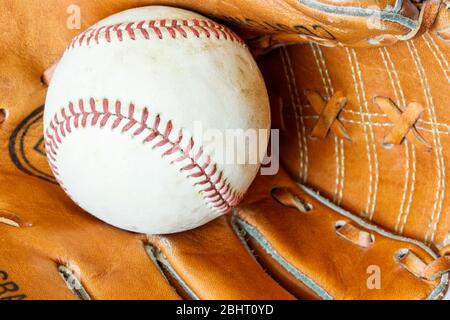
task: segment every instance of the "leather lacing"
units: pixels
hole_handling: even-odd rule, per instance
[[[431,146],[423,137],[419,132],[416,126],[417,122],[425,110],[421,104],[414,102],[409,103],[404,111],[388,97],[375,96],[372,100],[374,104],[386,115],[393,125],[386,134],[383,140],[383,145],[388,148],[393,146],[402,144],[406,139],[416,146],[421,147],[426,151],[431,151]],[[305,94],[307,99],[314,110],[318,114],[318,118],[310,134],[310,138],[317,138],[322,139],[326,138],[330,131],[339,138],[352,142],[351,136],[347,132],[339,117],[340,112],[344,109],[347,104],[347,99],[341,91],[337,91],[328,101],[324,101],[319,93],[312,91],[306,91]]]
[[[440,250],[440,257],[428,263],[422,259],[410,249],[400,249],[395,255],[395,260],[404,268],[418,278],[429,281],[434,281],[444,274],[450,271],[450,245],[449,245]],[[347,221],[340,220],[335,223],[335,230],[338,236],[352,243],[365,249],[371,248],[375,241],[375,235],[365,230],[359,226]],[[281,187],[277,187],[272,190],[272,197],[280,203],[288,207],[295,208],[302,212],[312,211],[312,205],[297,196],[287,188]]]
[[[271,193],[272,197],[280,203],[288,207],[295,208],[301,212],[305,213],[311,211],[313,208],[313,206],[302,199],[298,197],[291,192],[290,192],[288,188],[280,187],[276,187],[272,189]]]
[[[423,260],[416,254],[412,251],[408,249],[402,249],[398,251],[395,258],[398,263],[404,268],[408,271],[413,274],[417,277],[428,281],[432,281],[436,280],[440,277],[445,273],[450,272],[450,245],[440,251],[440,257],[428,263]]]
[[[338,235],[343,238],[363,248],[369,248],[375,241],[375,236],[372,234],[359,228],[348,222],[344,221],[337,221],[335,225],[335,230]]]
[[[341,91],[336,92],[330,99],[328,102],[325,102],[317,92],[308,91],[305,93],[308,100],[316,113],[319,114],[319,118],[316,123],[311,133],[311,137],[320,138],[325,138],[330,130],[338,137],[351,141],[351,138],[338,118],[339,114],[343,109],[347,103],[347,99]]]
[[[7,210],[0,209],[0,223],[19,228],[30,227],[32,226],[32,223],[23,219],[19,216]]]
[[[416,127],[417,122],[424,110],[423,106],[418,103],[414,102],[409,103],[405,110],[403,111],[389,98],[377,96],[373,98],[373,103],[379,107],[382,112],[386,114],[393,124],[392,128],[389,131],[384,138],[383,144],[388,147],[401,144],[405,138],[416,146],[422,146],[430,151],[431,147],[418,131]]]
[[[419,36],[428,31],[434,24],[439,13],[439,10],[443,0],[426,0],[428,1],[423,1],[419,7],[420,9],[420,13],[418,19],[418,27],[414,29],[410,32],[405,35],[396,37],[400,40],[409,40]]]

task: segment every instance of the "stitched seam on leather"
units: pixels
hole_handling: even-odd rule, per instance
[[[334,137],[335,149],[336,177],[335,180],[335,192],[333,198],[334,202],[339,205],[342,201],[344,185],[345,174],[344,167],[345,161],[344,146],[344,141],[337,136]],[[333,96],[335,92],[331,78],[326,63],[322,50],[319,45],[312,43],[310,44],[315,60],[316,64],[324,86],[328,100]]]
[[[409,189],[409,194],[408,201],[405,208],[402,205],[403,213],[403,219],[399,225],[398,231],[402,234],[409,218],[411,211],[412,202],[415,190],[416,178],[416,163],[415,148],[414,144],[410,144],[406,138],[405,142],[406,164],[407,175],[405,188],[405,196],[408,189],[408,184],[410,184]],[[395,95],[398,96],[397,99],[405,109],[407,104],[404,91],[402,86],[400,82],[400,78],[398,74],[397,70],[393,62],[390,54],[387,48],[383,48],[383,52],[385,52],[386,56],[386,61],[389,61],[391,68],[392,73],[392,77],[395,77],[395,83],[392,78],[393,83],[392,83],[394,90]],[[411,170],[411,177],[409,180],[409,173]],[[409,154],[411,151],[411,157]],[[397,87],[396,89],[395,84]]]
[[[373,190],[370,208],[368,210],[369,216],[372,221],[375,212],[375,208],[377,200],[379,179],[379,166],[378,157],[373,126],[372,125],[372,121],[370,113],[369,106],[364,85],[363,76],[362,76],[358,58],[357,59],[356,50],[352,49],[356,72],[358,77],[359,87],[361,90],[360,95],[364,102],[364,106],[366,110],[367,114],[368,125],[370,140],[370,146],[372,150],[373,155],[374,167],[374,173]]]
[[[166,280],[172,286],[167,276],[167,272],[173,278],[187,295],[194,300],[200,300],[200,299],[175,270],[166,257],[154,244],[145,244],[145,250],[147,254],[154,264],[159,270]],[[175,292],[177,290],[174,288]]]
[[[442,51],[436,43],[432,36],[427,32],[422,37],[424,41],[427,45],[430,50],[433,54],[437,62],[439,63],[441,70],[444,74],[446,78],[447,82],[449,82],[450,84],[450,67],[448,62]]]
[[[276,251],[262,234],[255,227],[251,225],[239,218],[236,218],[235,222],[246,231],[252,238],[256,240],[261,247],[282,267],[295,278],[299,281],[303,283],[325,300],[333,300],[333,297],[323,288],[312,279],[308,276],[299,270],[293,265],[290,263]]]
[[[448,127],[444,124],[440,124],[438,123],[434,126],[435,128],[436,132],[441,135],[449,135],[450,133],[450,128],[445,128]],[[368,125],[368,122],[349,119],[343,118],[345,117],[340,116],[340,121],[343,123],[347,123],[357,125],[359,126]],[[371,125],[375,127],[390,127],[394,126],[390,123],[386,122],[371,122]],[[416,129],[420,132],[421,131],[432,133],[434,129],[429,129],[423,126],[420,126],[416,125]],[[307,119],[312,119],[317,120],[318,116],[316,115],[312,115],[308,116],[305,116],[302,118]],[[427,123],[419,120],[418,123],[420,122],[424,124],[425,125],[431,125]],[[439,127],[443,127],[443,130],[436,129]]]
[[[287,61],[286,54],[287,56],[286,48],[282,48],[280,51],[280,55],[285,75],[291,102],[292,108],[294,114],[296,131],[297,144],[299,155],[299,166],[298,175],[300,179],[304,180],[303,172],[304,162],[302,138],[301,129],[300,127],[301,125],[300,117],[297,110],[296,101],[293,94],[292,86],[287,66]]]
[[[99,44],[101,42],[105,42],[109,43],[115,40],[121,42],[126,38],[131,40],[135,40],[139,37],[147,40],[154,39],[162,39],[167,38],[176,39],[199,38],[203,36],[209,39],[213,37],[219,40],[228,40],[245,46],[245,43],[233,32],[227,28],[211,21],[194,19],[188,20],[164,20],[144,20],[136,22],[122,23],[96,28],[89,29],[75,37],[67,48],[66,51],[82,46],[88,46],[93,43]]]
[[[92,299],[86,289],[81,282],[79,278],[75,276],[72,269],[66,265],[64,264],[60,264],[57,269],[59,274],[63,280],[65,284],[69,287],[71,292],[81,300],[92,300]]]
[[[434,240],[442,211],[442,207],[445,196],[445,181],[446,179],[445,164],[442,152],[442,146],[440,137],[434,124],[437,123],[437,118],[433,99],[423,65],[420,56],[414,43],[412,40],[406,42],[407,46],[412,58],[419,76],[421,85],[422,86],[427,108],[432,125],[432,129],[434,148],[438,173],[438,183],[433,206],[433,210],[427,232],[425,238],[425,242],[433,242]]]
[[[377,117],[378,118],[388,118],[386,114],[383,114],[375,112],[371,112],[369,113],[356,111],[352,110],[345,109],[341,111],[341,117],[340,115],[341,122],[342,121],[353,121],[351,120],[345,119],[342,115],[343,114],[351,115],[356,116],[362,116],[362,115],[366,116],[370,113],[371,118]],[[431,129],[427,129],[423,126],[433,126],[433,123],[429,121],[427,121],[423,119],[418,119],[417,121],[416,128],[421,130],[425,130],[431,132]],[[446,124],[448,123],[437,122],[434,125],[436,127],[442,127],[444,128],[442,129],[446,131],[440,131],[440,133],[444,133],[448,134],[450,130],[450,125]],[[305,119],[312,118],[319,118],[317,117],[319,116],[316,115],[312,116],[304,116]],[[391,126],[391,124],[389,123],[385,123],[386,126]],[[406,105],[406,103],[403,104]]]
[[[344,6],[336,6],[328,4],[325,4],[315,0],[297,0],[302,4],[311,8],[324,12],[332,14],[336,14],[352,16],[359,17],[368,17],[370,18],[379,17],[379,19],[383,21],[387,21],[397,23],[401,25],[410,29],[416,29],[418,25],[417,21],[415,21],[396,12],[395,11],[379,10],[367,8]],[[396,9],[401,8],[401,6],[396,5]]]
[[[326,63],[323,57],[321,50],[318,45],[311,43],[310,45],[319,74],[326,92],[326,96],[329,101],[334,94],[334,90],[328,71],[326,67]],[[335,190],[333,196],[333,202],[338,203],[338,198],[340,182],[340,167],[339,169],[340,160],[339,156],[340,156],[338,143],[339,139],[337,136],[334,136],[335,166],[336,171],[335,182]]]
[[[75,105],[70,102],[68,107],[60,109],[54,116],[46,130],[45,139],[46,149],[50,165],[56,179],[67,193],[69,193],[59,177],[58,168],[56,164],[59,146],[63,143],[63,139],[75,129],[89,127],[103,127],[112,122],[111,129],[129,133],[133,136],[139,136],[148,131],[143,139],[143,143],[149,143],[155,140],[160,140],[151,148],[156,149],[169,146],[170,148],[163,152],[162,156],[178,156],[169,163],[179,165],[182,172],[190,174],[186,177],[197,179],[193,186],[200,188],[199,192],[203,195],[204,201],[219,213],[225,213],[240,202],[242,195],[232,188],[230,183],[223,176],[223,172],[217,169],[217,164],[212,162],[210,157],[203,154],[203,148],[199,146],[198,151],[194,151],[195,143],[192,137],[188,138],[185,146],[181,145],[185,136],[182,130],[179,130],[178,136],[174,142],[170,134],[175,130],[170,119],[164,126],[159,115],[154,116],[150,115],[148,108],[144,108],[140,119],[135,117],[135,104],[123,105],[119,100],[114,103],[114,113],[109,108],[113,106],[108,99],[103,99],[102,109],[98,111],[95,99],[89,98],[90,111],[86,109],[82,98],[78,103],[78,110],[75,110]],[[138,128],[134,130],[130,130],[134,127]],[[62,117],[61,121],[58,116]],[[204,159],[203,163],[199,162]]]
[[[403,220],[400,231],[403,233],[405,227],[407,223],[411,210],[412,203],[414,194],[415,193],[416,177],[416,161],[417,163],[416,156],[415,147],[413,144],[409,144],[411,147],[411,168],[412,172],[411,177],[411,181],[410,192],[408,201],[406,209],[406,214]]]
[[[365,212],[362,213],[368,218],[372,220],[375,210],[378,182],[378,163],[377,154],[370,114],[361,73],[355,50],[346,48],[347,57],[348,57],[351,68],[354,85],[361,114],[361,120],[364,124],[363,129],[366,145],[367,157],[368,159],[369,175],[368,200],[366,206]],[[363,105],[366,112],[363,114]],[[372,163],[372,158],[374,161],[374,166]],[[367,117],[367,123],[366,120],[366,115]]]
[[[182,278],[175,270],[165,257],[164,256],[164,260],[160,259],[157,260],[162,264],[162,266],[171,276],[186,293],[194,300],[200,300],[200,299],[188,285]]]
[[[238,225],[238,214],[237,209],[234,209],[230,224],[236,236],[241,243],[242,244],[249,255],[255,262],[259,264],[258,260],[254,253],[250,247],[248,242],[245,237],[246,233],[245,230],[240,229]]]
[[[415,168],[414,145],[411,143],[411,148],[413,155],[410,160],[410,145],[406,138],[404,144],[405,154],[405,181],[402,194],[401,201],[394,230],[399,233],[402,234],[408,219],[410,211],[411,203],[414,191],[415,175],[414,171],[410,173],[410,167]],[[389,51],[385,48],[380,48],[379,51],[391,83],[392,88],[398,105],[401,105],[403,109],[406,105],[406,101],[397,70],[391,58]],[[407,195],[409,195],[408,200],[408,204],[405,206]]]
[[[295,77],[288,49],[285,46],[280,52],[285,75],[288,86],[292,106],[294,114],[296,120],[297,132],[298,145],[300,153],[300,169],[299,176],[302,182],[307,181],[308,177],[308,165],[309,161],[308,152],[308,146],[306,136],[306,128],[304,123],[303,112],[303,106],[299,95],[298,88]]]
[[[428,224],[426,233],[424,238],[425,242],[431,242],[430,237],[430,231],[433,225],[438,208],[439,204],[440,197],[441,181],[441,164],[439,155],[438,144],[438,139],[439,135],[436,132],[436,128],[434,125],[435,120],[433,109],[434,106],[430,100],[431,96],[427,90],[427,86],[425,83],[423,66],[421,64],[419,60],[418,53],[415,49],[413,41],[406,42],[408,50],[415,65],[421,84],[423,90],[427,108],[426,109],[429,116],[431,128],[431,132],[433,136],[434,151],[436,157],[437,177],[438,175],[437,183],[437,187],[433,203],[433,209],[430,216],[430,221]]]

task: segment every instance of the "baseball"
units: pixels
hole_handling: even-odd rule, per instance
[[[249,153],[245,158],[256,158],[257,161],[224,161],[223,154],[227,155],[235,149],[224,148],[218,136],[204,133],[236,131],[241,139],[250,130],[270,130],[269,102],[263,79],[246,45],[229,29],[196,13],[169,7],[151,6],[128,10],[106,18],[74,38],[65,51],[51,79],[45,104],[44,131],[47,157],[58,183],[77,204],[92,215],[114,226],[135,232],[158,234],[178,232],[194,228],[232,210],[240,201],[256,175],[267,146],[267,133],[245,140],[245,151],[236,151],[236,159],[244,152]]]

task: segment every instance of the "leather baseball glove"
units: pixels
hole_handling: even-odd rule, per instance
[[[255,0],[249,1],[186,0],[154,1],[79,1],[76,7],[69,0],[30,2],[1,0],[0,53],[0,142],[0,299],[442,299],[447,291],[450,266],[450,180],[450,117],[447,109],[450,85],[450,1],[416,1]],[[56,62],[66,46],[75,35],[102,18],[128,8],[151,4],[173,5],[197,11],[229,24],[244,38],[257,56],[271,99],[273,127],[280,130],[279,149],[273,140],[271,154],[280,154],[281,166],[277,174],[257,177],[241,205],[231,214],[189,232],[163,236],[135,234],[117,229],[98,220],[77,207],[58,186],[47,163],[43,146],[42,117],[47,82],[51,80],[51,65]]]

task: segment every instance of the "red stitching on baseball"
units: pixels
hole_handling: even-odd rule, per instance
[[[163,39],[166,35],[173,39],[182,38],[188,38],[189,34],[199,39],[202,34],[208,38],[214,35],[216,39],[224,39],[244,45],[246,44],[231,30],[223,26],[211,21],[194,19],[190,20],[171,20],[164,19],[160,20],[145,20],[137,22],[125,23],[120,23],[109,26],[104,26],[97,28],[88,29],[74,38],[66,50],[74,49],[77,46],[90,45],[93,38],[96,44],[100,43],[103,37],[106,42],[110,43],[113,39],[113,33],[118,41],[123,41],[125,37],[135,41],[139,33],[146,40],[153,38]]]
[[[187,178],[203,179],[195,182],[193,186],[200,187],[199,191],[207,204],[220,213],[226,213],[241,201],[242,195],[232,188],[230,183],[223,179],[223,172],[218,170],[217,165],[211,161],[210,157],[205,155],[202,146],[193,154],[195,144],[192,138],[189,138],[185,146],[181,145],[183,138],[183,131],[179,130],[177,137],[172,141],[170,137],[174,128],[171,120],[167,121],[161,130],[161,118],[159,114],[151,117],[147,107],[142,110],[140,118],[135,116],[135,105],[131,103],[126,107],[118,100],[112,105],[108,99],[103,99],[99,109],[94,98],[90,98],[88,102],[89,108],[85,104],[83,98],[78,101],[78,111],[71,101],[66,108],[62,108],[51,120],[45,134],[45,146],[51,168],[57,180],[67,192],[59,177],[57,162],[58,149],[63,142],[61,138],[65,138],[68,134],[72,133],[72,128],[87,127],[105,127],[111,118],[115,118],[111,125],[112,130],[117,129],[122,124],[122,132],[132,132],[133,137],[139,135],[146,131],[151,132],[144,135],[143,143],[148,143],[159,137],[160,141],[153,145],[153,149],[169,146],[167,150],[162,153],[163,157],[176,154],[181,154],[169,164],[180,164],[180,171],[187,172]],[[137,130],[130,131],[134,126],[138,126]],[[114,111],[110,112],[110,105]],[[190,163],[182,164],[186,160]],[[199,161],[204,158],[204,162]],[[81,124],[79,120],[81,116]]]

